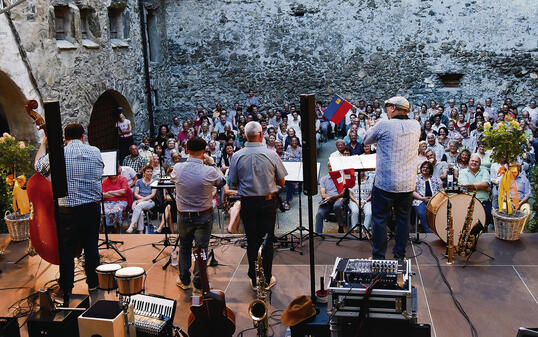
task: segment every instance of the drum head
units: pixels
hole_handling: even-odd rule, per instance
[[[144,275],[145,271],[143,268],[139,267],[127,267],[119,269],[115,272],[115,276],[118,278],[129,278],[138,277]]]
[[[440,192],[433,197],[428,204],[427,209],[427,215],[430,228],[436,233],[441,240],[445,243],[447,242],[447,200],[448,198],[446,193]],[[452,213],[454,236],[454,244],[457,244],[459,237],[464,225],[468,208],[472,199],[472,195],[466,194],[449,194],[452,207]],[[486,216],[484,208],[480,201],[475,198],[473,217],[472,219],[471,228],[479,221],[483,224],[485,224]]]
[[[117,264],[102,264],[96,268],[96,272],[105,273],[112,273],[122,268],[121,265]]]

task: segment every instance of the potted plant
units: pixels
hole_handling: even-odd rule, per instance
[[[497,128],[493,128],[490,123],[484,123],[483,141],[486,148],[492,150],[491,157],[492,161],[502,164],[499,170],[498,175],[501,179],[499,183],[499,208],[492,210],[496,236],[501,239],[506,240],[518,240],[522,231],[529,214],[520,211],[516,211],[513,205],[519,201],[519,197],[516,184],[515,179],[519,173],[516,163],[523,155],[529,151],[529,147],[525,132],[518,122],[509,118],[508,121],[497,122]]]
[[[0,169],[7,177],[4,182],[8,185],[8,190],[12,189],[12,196],[13,200],[12,205],[13,212],[6,211],[4,219],[11,237],[12,241],[22,241],[28,239],[29,235],[29,226],[30,210],[28,197],[26,192],[23,188],[26,182],[26,178],[25,173],[31,170],[31,159],[30,150],[33,146],[29,146],[22,141],[18,141],[12,136],[5,132],[0,139]]]

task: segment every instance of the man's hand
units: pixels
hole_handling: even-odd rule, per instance
[[[207,154],[204,154],[204,158],[203,162],[206,166],[207,165],[211,166],[215,164],[215,162],[213,158]]]

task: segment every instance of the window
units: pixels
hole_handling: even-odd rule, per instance
[[[72,27],[73,17],[73,13],[70,7],[66,6],[54,6],[54,22],[55,34],[54,36],[57,41],[58,48],[63,49],[76,49],[76,42],[73,31]]]
[[[455,73],[445,73],[443,74],[438,74],[439,78],[445,87],[450,88],[458,88],[460,84],[461,79],[463,76],[463,74]]]
[[[157,16],[155,10],[151,10],[147,12],[146,21],[146,26],[147,42],[148,46],[147,46],[150,62],[159,62],[160,56],[160,38],[158,29],[157,24]]]
[[[112,47],[128,47],[128,44],[124,40],[128,38],[129,32],[129,24],[128,15],[124,14],[125,8],[111,7],[108,8],[109,26],[109,36],[111,41]]]
[[[100,31],[99,22],[95,10],[89,8],[85,8],[80,10],[80,28],[82,43],[85,47],[90,48],[98,48],[99,46],[95,41],[97,37],[100,37]]]

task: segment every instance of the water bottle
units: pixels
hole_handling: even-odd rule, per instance
[[[176,249],[173,249],[171,253],[171,265],[173,266],[177,266],[178,264],[178,258]]]
[[[447,189],[453,189],[454,185],[454,170],[453,168],[449,168],[447,178]]]
[[[287,327],[285,337],[291,337],[291,331],[290,327]]]
[[[145,227],[146,231],[145,230],[145,234],[154,234],[155,229],[153,225],[154,224],[148,223],[147,223]]]

